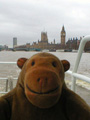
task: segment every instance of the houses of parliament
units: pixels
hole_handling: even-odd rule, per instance
[[[61,39],[61,43],[57,44],[55,41],[55,38],[52,44],[52,42],[50,43],[49,44],[48,39],[47,32],[41,32],[41,38],[40,42],[39,39],[37,44],[37,42],[33,42],[33,43],[31,46],[30,43],[25,44],[27,45],[21,45],[19,46],[15,45],[15,48],[19,48],[17,47],[22,48],[35,48],[43,50],[44,49],[52,50],[56,49],[54,50],[60,49],[64,49],[65,48],[65,44],[66,40],[65,42],[66,36],[66,34],[64,26],[63,26],[60,34],[61,38],[60,41]]]
[[[52,44],[52,42],[50,43],[49,44],[48,39],[47,32],[41,32],[41,41],[38,40],[38,43],[34,42],[33,43],[30,47],[33,48],[48,49],[50,50],[51,49],[58,49],[66,47],[65,46],[65,42],[66,34],[64,26],[63,25],[61,32],[60,36],[61,34],[61,44],[56,44],[55,39],[54,40]]]

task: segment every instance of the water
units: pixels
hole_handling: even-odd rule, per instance
[[[39,52],[28,52],[20,51],[16,52],[8,51],[1,51],[0,54],[0,61],[4,61],[2,62],[6,61],[13,62],[11,61],[16,62],[19,58],[24,57],[29,58],[33,55]],[[5,77],[10,76],[17,77],[19,74],[20,70],[17,66],[17,65],[4,64],[0,64],[0,77]],[[78,70],[78,73],[85,75],[89,77],[90,77],[90,53],[83,53],[80,63]],[[66,52],[49,52],[55,55],[61,60],[65,59],[69,61],[71,65],[70,68],[70,70],[73,70],[74,65],[76,60],[77,54],[78,53]],[[84,82],[82,83],[81,81],[81,84],[87,84],[86,87],[89,88],[90,88],[90,84],[84,83]],[[69,80],[70,78],[70,76],[66,75],[66,79]],[[3,84],[0,83],[1,88],[3,88]],[[80,80],[79,83],[80,85]]]

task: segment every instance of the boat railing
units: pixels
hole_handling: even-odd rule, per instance
[[[17,80],[19,78],[14,78],[11,76],[7,76],[9,77],[0,77],[0,80],[6,80],[5,92],[1,91],[0,90],[0,94],[3,94],[8,93],[8,87],[11,91],[13,88],[13,80]],[[6,62],[0,61],[0,64],[5,64],[14,65],[15,64],[16,65],[18,63],[14,62]]]
[[[72,71],[68,70],[67,73],[68,74],[70,74],[72,78],[72,81],[71,88],[74,92],[76,88],[76,81],[77,79],[85,81],[89,83],[90,83],[90,78],[84,75],[78,74],[77,72],[79,65],[82,55],[82,53],[83,53],[86,42],[90,41],[90,35],[86,36],[81,40],[80,45],[79,47],[77,56],[76,61],[74,65],[74,67]]]
[[[90,83],[90,78],[84,75],[80,74],[77,73],[77,72],[81,58],[82,54],[84,50],[85,45],[87,41],[90,41],[90,35],[89,35],[85,37],[81,40],[80,45],[79,47],[77,56],[76,61],[74,67],[72,71],[69,70],[65,73],[71,75],[72,79],[71,89],[74,91],[75,91],[76,85],[76,81],[77,79]],[[3,94],[8,92],[8,85],[11,91],[13,88],[13,80],[17,80],[17,78],[12,78],[14,77],[10,76],[6,78],[0,78],[0,80],[6,80],[6,83],[5,92],[0,92],[1,93]],[[2,62],[1,60],[0,64],[16,64],[16,62]]]

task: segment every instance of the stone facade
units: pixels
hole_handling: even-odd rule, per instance
[[[84,51],[86,52],[90,52],[90,41],[88,41],[85,46]]]
[[[54,50],[61,49],[65,49],[65,43],[66,33],[63,25],[61,32],[60,33],[60,39],[61,43],[57,44],[55,41],[55,38],[53,42],[49,43],[48,40],[47,32],[41,32],[41,41],[38,40],[38,42],[33,42],[32,46],[30,43],[28,43],[25,45],[18,46],[15,48],[35,48],[43,50],[43,49]]]
[[[61,32],[61,45],[65,45],[65,40],[66,34],[64,26],[63,25]]]
[[[61,37],[61,45],[60,43],[58,44],[57,45],[54,38],[53,44],[52,42],[50,43],[49,44],[48,39],[47,32],[41,32],[41,41],[38,40],[38,43],[34,42],[32,43],[34,44],[30,45],[30,48],[38,48],[44,50],[42,49],[56,50],[61,48],[65,48],[65,41],[66,33],[64,27],[63,25],[61,32],[60,37],[61,35],[60,39]]]

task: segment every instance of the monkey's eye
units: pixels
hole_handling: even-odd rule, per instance
[[[32,61],[31,65],[34,66],[35,65],[35,61]]]
[[[55,61],[53,62],[52,63],[53,67],[57,67],[57,65]]]

